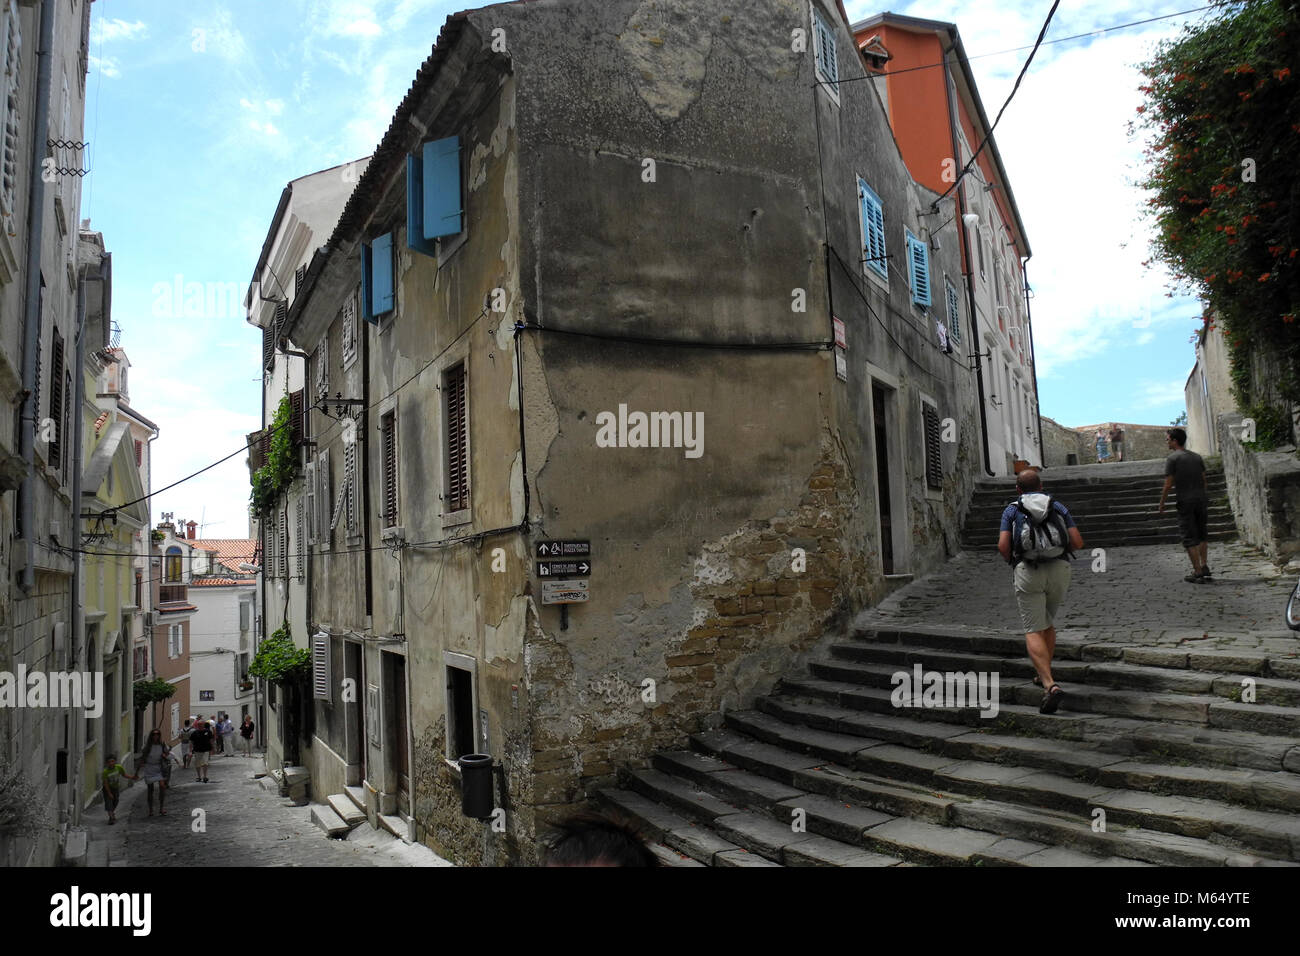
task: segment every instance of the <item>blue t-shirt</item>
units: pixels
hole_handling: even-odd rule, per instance
[[[1002,514],[1000,526],[1000,531],[1014,532],[1014,520],[1018,510],[1017,505],[1013,502],[1007,506]],[[1059,501],[1053,501],[1053,509],[1065,517],[1066,528],[1072,528],[1077,526],[1075,521],[1066,507]]]

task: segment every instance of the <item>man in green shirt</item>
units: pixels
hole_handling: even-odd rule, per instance
[[[137,776],[128,775],[121,765],[117,763],[116,755],[108,755],[105,760],[105,765],[101,775],[101,783],[105,807],[108,813],[108,821],[110,825],[116,823],[115,813],[120,797],[121,779],[139,780]]]

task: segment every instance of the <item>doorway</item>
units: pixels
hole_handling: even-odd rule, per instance
[[[880,528],[881,557],[884,574],[894,574],[892,491],[890,477],[889,446],[889,434],[887,420],[887,398],[885,388],[873,381],[872,388],[873,427],[876,464],[876,495]]]
[[[347,782],[351,785],[357,785],[367,778],[367,755],[364,707],[362,697],[358,690],[366,686],[363,673],[363,645],[357,641],[345,640],[344,645],[344,666],[345,676],[352,681],[353,692],[345,701],[345,757],[347,764]]]
[[[399,812],[410,815],[410,794],[408,742],[409,738],[407,713],[406,670],[405,656],[397,654],[385,654],[385,710],[389,734],[386,745],[391,757],[391,765],[396,779],[397,805]]]

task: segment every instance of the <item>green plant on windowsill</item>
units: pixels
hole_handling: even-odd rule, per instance
[[[250,498],[250,512],[259,518],[269,515],[278,499],[287,489],[295,474],[297,462],[291,431],[292,403],[286,395],[279,404],[271,426],[270,450],[265,463],[253,474]]]

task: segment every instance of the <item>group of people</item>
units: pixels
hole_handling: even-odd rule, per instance
[[[1026,638],[1027,650],[1036,675],[1033,681],[1045,690],[1039,710],[1048,715],[1056,712],[1065,693],[1053,679],[1051,667],[1056,641],[1054,619],[1070,584],[1070,558],[1085,546],[1069,508],[1044,493],[1038,469],[1027,468],[1017,476],[1018,499],[1005,507],[1001,520],[997,550],[1014,567],[1014,591]],[[1190,583],[1208,583],[1212,577],[1207,561],[1208,485],[1203,457],[1186,449],[1186,431],[1180,427],[1167,430],[1168,455],[1165,467],[1165,480],[1159,505],[1161,515],[1171,488],[1175,491],[1182,542],[1194,569],[1183,579]]]
[[[1118,462],[1123,461],[1123,453],[1124,431],[1118,423],[1111,423],[1108,431],[1102,428],[1098,429],[1095,435],[1095,442],[1098,463],[1102,463],[1113,460]]]
[[[147,790],[148,816],[153,817],[155,786],[158,792],[159,815],[166,815],[165,800],[173,766],[195,769],[195,782],[209,782],[208,773],[211,755],[215,752],[234,757],[236,728],[228,714],[210,715],[206,720],[196,716],[186,719],[180,735],[182,759],[177,759],[172,750],[164,741],[160,729],[153,729],[137,758],[135,775],[126,773],[114,754],[107,755],[101,775],[101,786],[109,824],[114,824],[123,780],[144,780]],[[237,731],[242,741],[243,757],[251,756],[255,727],[251,716],[245,716]]]

